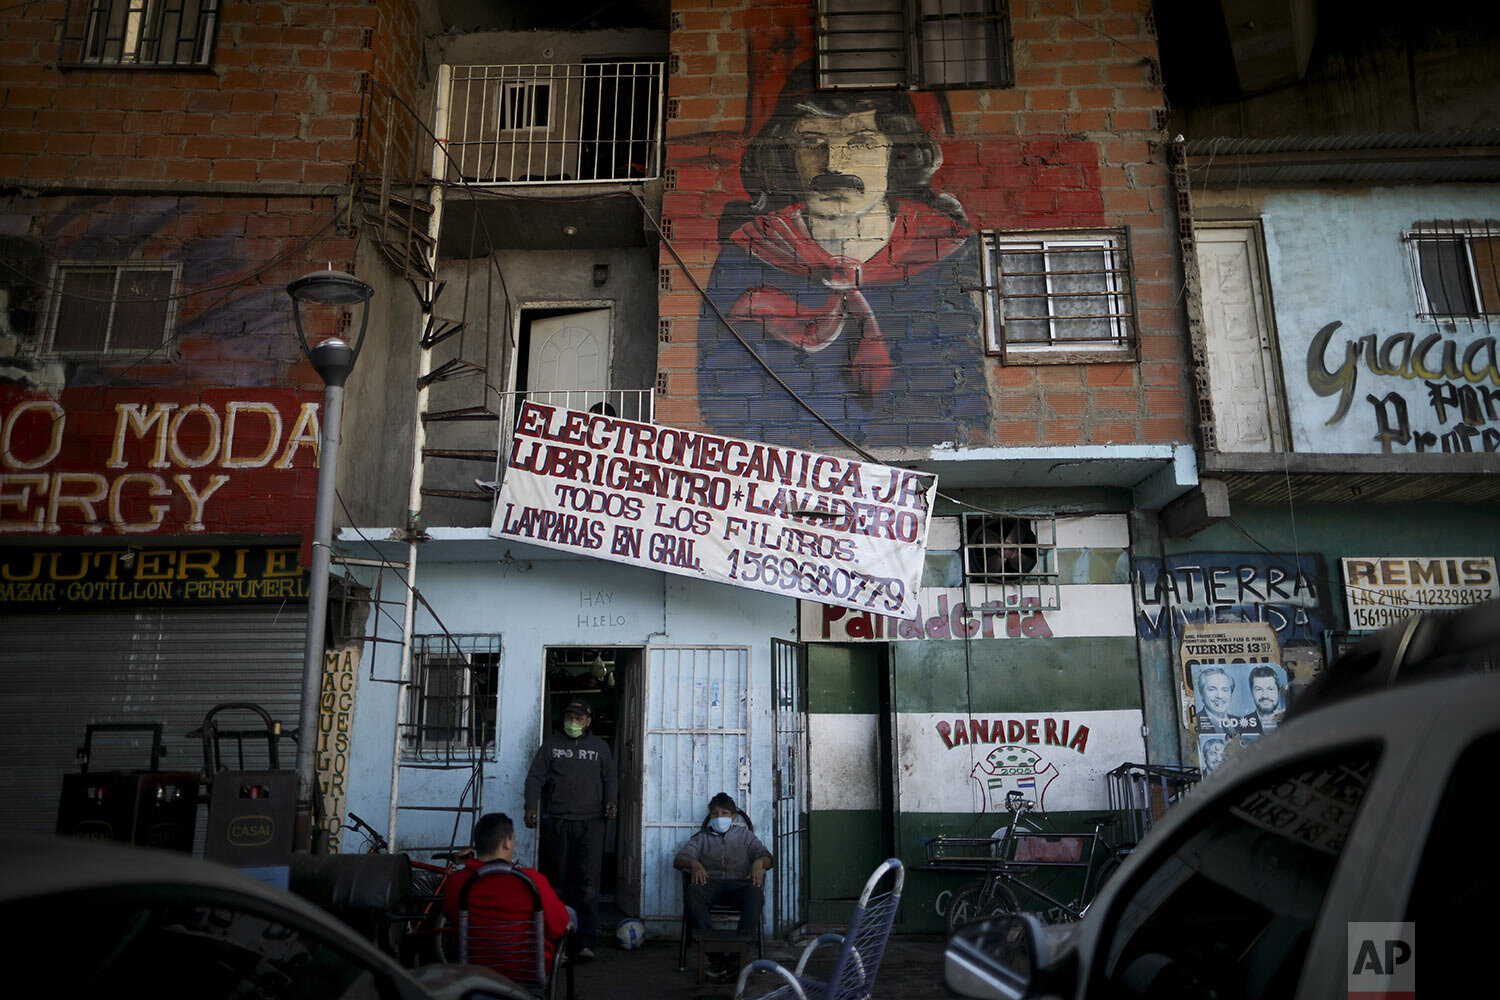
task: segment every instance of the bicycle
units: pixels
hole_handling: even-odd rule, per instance
[[[952,897],[945,915],[949,932],[966,922],[999,913],[1021,911],[1020,899],[1039,900],[1048,907],[1041,912],[1044,919],[1065,921],[1079,919],[1097,892],[1118,867],[1133,845],[1115,847],[1104,834],[1105,828],[1116,823],[1113,815],[1093,817],[1088,832],[1061,832],[1042,828],[1030,815],[1037,812],[1035,804],[1012,791],[1005,802],[1012,815],[1003,835],[989,838],[937,837],[928,842],[929,870],[970,871],[982,873],[982,877],[964,885]],[[1077,895],[1065,900],[1048,891],[1058,879],[1070,871],[1083,871],[1083,879]],[[1051,877],[1039,884],[1037,879],[1045,873]]]
[[[386,920],[387,933],[380,935],[379,947],[408,967],[449,962],[449,934],[442,910],[443,888],[447,878],[461,867],[461,863],[472,852],[464,851],[435,853],[431,856],[445,864],[435,864],[408,859],[411,872],[410,881],[411,901],[421,908],[417,912],[388,914]],[[389,844],[385,837],[355,813],[349,812],[342,828],[364,836],[367,854],[389,854]]]

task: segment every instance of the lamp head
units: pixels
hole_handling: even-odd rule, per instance
[[[363,343],[369,318],[369,303],[373,295],[373,287],[345,272],[329,270],[315,271],[294,280],[286,288],[293,301],[293,316],[302,349],[327,386],[343,386],[351,372]],[[364,304],[359,334],[353,345],[338,337],[329,338],[312,347],[308,344],[301,321],[301,310],[304,302],[319,306],[348,306]]]
[[[307,302],[320,305],[350,305],[367,302],[373,297],[373,288],[358,278],[341,271],[325,270],[311,272],[291,282],[287,287],[288,292],[296,302]]]

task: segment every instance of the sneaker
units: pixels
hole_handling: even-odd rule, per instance
[[[590,947],[585,946],[579,949],[576,953],[576,958],[579,963],[584,963],[591,962],[595,957],[595,951]]]

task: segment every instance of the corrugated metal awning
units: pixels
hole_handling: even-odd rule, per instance
[[[1303,455],[1209,453],[1203,457],[1202,475],[1225,482],[1232,503],[1286,503],[1289,498],[1300,503],[1420,503],[1484,504],[1500,502],[1500,454]]]
[[[1325,182],[1483,181],[1500,179],[1500,128],[1438,132],[1389,132],[1346,135],[1194,138],[1183,142],[1191,178],[1195,184],[1245,184],[1280,185]]]

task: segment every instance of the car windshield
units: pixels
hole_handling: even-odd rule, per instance
[[[12,953],[25,956],[33,969],[43,969],[50,989],[71,996],[142,987],[154,998],[265,998],[269,1000],[371,1000],[387,995],[380,975],[319,938],[244,907],[199,902],[119,898],[94,893],[65,895],[5,904],[3,922],[19,932],[21,946]]]
[[[1229,809],[1215,812],[1209,821],[1189,833],[1124,899],[1108,948],[1104,975],[1131,995],[1148,995],[1193,983],[1222,999],[1291,996],[1326,891],[1378,758],[1375,747],[1360,747],[1281,771],[1246,788]]]

